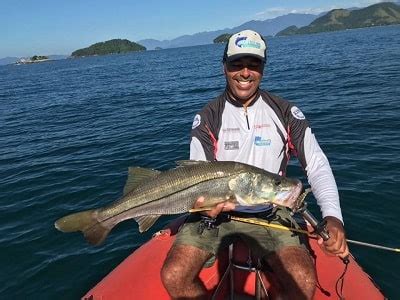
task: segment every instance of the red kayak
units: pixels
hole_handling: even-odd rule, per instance
[[[127,299],[170,299],[161,282],[160,275],[160,269],[174,240],[176,231],[183,219],[179,218],[170,224],[166,229],[159,232],[149,241],[135,251],[85,295],[81,299],[88,300],[106,299],[111,300],[116,299],[120,300]],[[264,272],[260,272],[260,267],[255,267],[257,260],[254,256],[249,264],[249,251],[243,243],[237,242],[228,249],[219,254],[217,259],[213,266],[203,269],[200,275],[212,299],[226,299],[229,295],[246,299],[275,299],[281,290],[267,266],[260,266]],[[369,276],[361,268],[352,256],[343,279],[343,287],[338,281],[345,269],[344,263],[336,257],[327,256],[318,245],[316,239],[310,238],[309,242],[314,255],[319,285],[316,290],[314,299],[340,299],[337,291],[345,300],[367,299],[372,300],[385,298],[382,293]]]

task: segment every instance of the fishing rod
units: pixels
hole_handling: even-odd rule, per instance
[[[294,228],[276,224],[269,223],[265,221],[256,220],[252,219],[238,217],[234,216],[230,216],[230,219],[233,220],[248,223],[259,225],[279,230],[290,231],[305,234],[312,238],[318,238],[318,236],[317,235],[306,230]],[[394,248],[375,244],[364,242],[359,241],[350,239],[346,239],[347,242],[350,243],[368,247],[373,248],[385,250],[395,252],[400,252],[400,248]]]
[[[276,224],[269,223],[265,221],[257,220],[229,215],[229,219],[237,221],[259,225],[275,229],[296,232],[304,234],[312,238],[317,238],[319,234],[322,237],[324,241],[329,239],[329,233],[325,227],[326,223],[325,221],[319,222],[317,220],[306,207],[307,207],[307,203],[304,200],[311,191],[308,187],[298,198],[293,208],[291,208],[292,211],[301,213],[304,218],[310,223],[314,230],[312,233],[306,230],[299,229]],[[375,244],[349,239],[345,239],[349,243],[379,249],[395,252],[400,252],[400,248],[394,248]],[[192,209],[188,212],[196,212],[205,210],[201,208],[202,209]],[[344,263],[348,263],[348,256],[342,259]]]

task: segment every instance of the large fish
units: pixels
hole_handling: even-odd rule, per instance
[[[139,231],[143,232],[149,229],[161,215],[179,214],[191,211],[197,199],[201,196],[205,197],[204,206],[196,210],[207,210],[224,201],[230,201],[240,206],[268,205],[273,204],[292,208],[298,199],[303,186],[299,180],[286,178],[246,164],[235,162],[221,162],[179,161],[177,167],[164,172],[137,167],[129,168],[128,180],[122,198],[104,207],[71,214],[57,220],[54,225],[59,231],[67,232],[82,231],[87,241],[92,244],[97,245],[103,242],[112,228],[120,222],[127,219],[134,218],[139,225]]]

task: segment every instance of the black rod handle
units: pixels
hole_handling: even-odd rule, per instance
[[[303,210],[301,210],[301,212],[303,216],[311,225],[314,229],[317,234],[321,236],[324,241],[328,240],[330,238],[329,233],[327,230],[325,226],[327,221],[323,220],[322,222],[318,222],[316,218],[306,209]],[[346,256],[342,258],[341,256],[340,258],[343,262],[343,263],[347,265],[350,261],[349,259],[349,255]]]

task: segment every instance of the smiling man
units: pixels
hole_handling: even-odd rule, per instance
[[[227,85],[224,93],[206,105],[194,118],[190,148],[190,159],[201,160],[236,161],[253,165],[279,175],[285,175],[290,155],[296,155],[307,174],[308,179],[326,222],[330,236],[329,240],[320,243],[327,252],[344,258],[348,253],[337,188],[328,160],[319,146],[304,115],[301,110],[289,102],[259,88],[262,79],[266,58],[266,42],[256,31],[244,30],[231,36],[225,49],[223,60],[224,71]],[[204,286],[198,278],[199,273],[204,266],[213,262],[213,258],[221,248],[227,246],[234,236],[238,236],[252,249],[253,253],[268,262],[282,287],[285,294],[281,295],[281,299],[312,299],[316,286],[316,275],[312,259],[301,237],[289,232],[272,230],[255,225],[231,221],[221,217],[224,213],[244,217],[257,218],[284,225],[290,225],[292,221],[288,210],[272,206],[242,207],[227,202],[206,213],[219,229],[198,230],[204,220],[197,214],[192,214],[178,234],[175,242],[168,255],[161,272],[162,281],[172,299],[201,299],[206,297]],[[195,207],[200,206],[204,198],[199,198]]]

